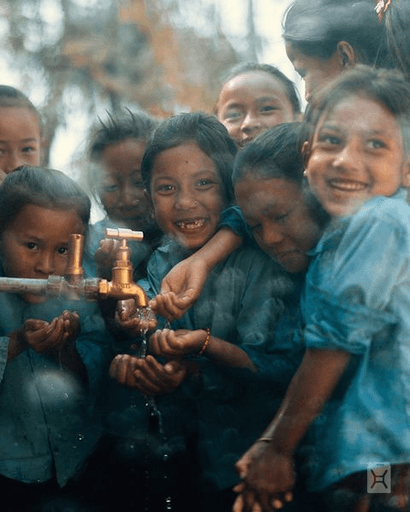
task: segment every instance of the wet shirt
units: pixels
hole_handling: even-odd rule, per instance
[[[258,369],[256,373],[244,368],[229,368],[216,365],[204,356],[193,358],[200,366],[199,381],[193,378],[184,383],[185,391],[193,396],[199,423],[199,447],[204,479],[223,490],[237,483],[238,478],[234,468],[235,462],[256,438],[271,419],[298,364],[291,336],[275,337],[275,329],[279,322],[286,318],[290,323],[292,315],[285,316],[286,306],[291,304],[298,310],[299,302],[293,282],[284,271],[261,251],[250,247],[242,247],[233,253],[211,273],[195,306],[179,320],[171,324],[173,329],[183,328],[193,330],[209,327],[212,335],[240,346],[248,355]],[[186,252],[173,241],[154,252],[149,262],[147,281],[143,285],[152,297],[159,292],[161,280],[173,266],[187,256]]]
[[[317,245],[307,276],[302,311],[306,324],[304,337],[307,348],[347,351],[352,354],[351,362],[327,406],[311,430],[316,446],[310,469],[310,487],[314,490],[321,489],[355,472],[368,470],[369,465],[410,463],[410,208],[405,201],[405,194],[401,191],[392,198],[376,197],[369,201],[354,215],[331,224]]]
[[[103,372],[108,369],[107,334],[96,304],[75,301],[51,300],[41,304],[30,305],[14,294],[0,293],[0,474],[12,479],[32,483],[44,482],[54,477],[62,487],[76,472],[92,451],[101,433],[99,423],[93,415],[93,405]],[[31,349],[27,349],[7,363],[9,333],[22,326],[26,319],[33,318],[50,321],[65,309],[76,311],[80,314],[81,332],[75,342],[77,350],[87,370],[88,386],[83,385],[75,376],[61,368],[58,362]]]

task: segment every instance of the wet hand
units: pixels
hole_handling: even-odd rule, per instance
[[[193,331],[182,329],[175,331],[168,329],[156,330],[151,336],[149,342],[150,352],[155,355],[162,356],[170,359],[182,357],[188,355],[197,355],[203,346],[207,337],[206,331],[201,329]]]
[[[175,390],[184,380],[188,372],[186,363],[176,360],[168,361],[164,366],[153,357],[149,355],[143,359],[138,359],[134,373],[139,391],[146,395],[150,396],[169,393]]]
[[[118,301],[115,314],[115,322],[118,327],[132,336],[137,336],[143,333],[152,332],[157,327],[157,320],[154,313],[150,309],[138,307],[134,299],[128,299],[126,300]]]

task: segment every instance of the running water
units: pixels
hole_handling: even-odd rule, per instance
[[[151,433],[158,434],[161,442],[165,445],[167,440],[165,436],[161,411],[158,408],[154,397],[146,396],[145,394],[146,405],[149,409],[149,429],[155,428],[158,432],[149,432]],[[148,344],[147,335],[149,328],[149,324],[153,317],[153,311],[148,307],[139,309],[139,318],[141,321],[141,338],[140,357],[145,359],[147,352]],[[172,499],[169,494],[165,499],[165,506],[164,510],[167,512],[172,512]],[[149,487],[150,475],[148,470],[145,472],[146,484],[147,490]],[[164,462],[166,463],[169,459],[169,454],[165,452],[162,456]],[[145,512],[154,512],[150,511],[148,502],[146,502],[145,508]],[[164,472],[164,480],[169,479],[166,469]],[[170,326],[169,322],[167,322],[168,329]]]

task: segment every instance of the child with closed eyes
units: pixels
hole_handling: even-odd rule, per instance
[[[103,321],[96,304],[55,298],[51,300],[30,291],[19,294],[0,293],[0,432],[0,489],[7,511],[38,511],[64,503],[76,507],[88,506],[83,500],[85,494],[78,478],[86,461],[94,449],[101,434],[101,427],[94,414],[93,403],[104,368],[108,364],[107,335]],[[44,279],[65,274],[71,233],[86,234],[90,212],[90,201],[78,185],[61,172],[37,167],[22,167],[7,176],[0,188],[0,270],[2,277]]]
[[[309,468],[309,487],[320,494],[324,511],[406,511],[410,503],[410,446],[408,434],[410,385],[408,340],[410,333],[409,315],[410,265],[410,208],[406,202],[406,188],[410,183],[410,85],[399,72],[373,69],[357,65],[316,96],[306,113],[303,151],[306,160],[305,171],[311,191],[331,217],[331,221],[313,252],[302,301],[306,353],[277,413],[258,441],[245,454],[236,466],[244,482],[236,490],[240,493],[233,510],[269,510],[282,507],[294,485],[293,460],[296,447],[308,429],[316,446]],[[389,473],[390,493],[371,492],[377,481],[370,478]]]

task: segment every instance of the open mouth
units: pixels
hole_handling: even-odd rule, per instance
[[[175,222],[175,225],[182,231],[192,231],[197,230],[203,227],[205,223],[205,218],[198,218],[194,219],[188,219]]]
[[[350,180],[334,179],[330,179],[332,180],[328,180],[328,185],[332,188],[342,192],[359,192],[364,190],[367,188],[367,184],[361,182]]]

